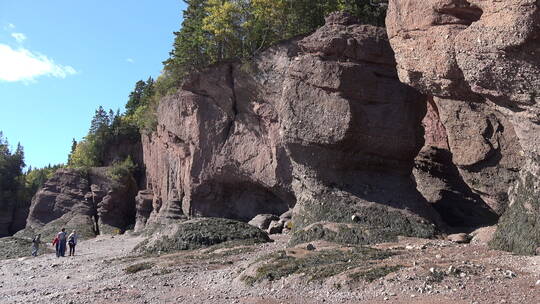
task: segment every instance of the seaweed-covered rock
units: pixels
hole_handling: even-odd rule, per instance
[[[354,198],[342,193],[334,194],[330,196],[321,196],[320,201],[312,201],[304,203],[293,219],[293,233],[290,245],[320,239],[343,244],[370,244],[396,240],[398,235],[425,238],[429,238],[438,233],[438,227],[433,223],[412,213],[407,213],[401,210],[375,204],[355,204]]]
[[[540,246],[540,179],[531,173],[527,173],[510,192],[510,198],[511,202],[507,211],[501,218],[493,238],[489,244],[493,248],[511,251],[519,254],[532,255],[537,254],[537,250]]]
[[[5,237],[0,239],[0,260],[7,259],[17,258],[31,255],[31,250],[32,244],[31,239],[27,238],[15,237]],[[39,255],[46,253],[53,252],[42,243],[38,252]],[[42,242],[47,242],[46,240],[42,240]]]
[[[401,217],[393,223],[383,224],[384,219],[380,217],[381,223],[378,225],[373,223],[367,224],[338,223],[332,222],[318,222],[296,231],[292,235],[288,246],[293,246],[304,243],[320,240],[347,245],[366,245],[375,243],[397,241],[399,235],[426,238],[432,237],[434,233],[434,227],[420,223],[411,223],[407,217]],[[393,216],[399,216],[398,212]]]
[[[136,246],[134,251],[148,253],[164,253],[202,248],[230,241],[236,241],[248,243],[262,243],[271,241],[267,234],[259,228],[250,225],[246,223],[228,219],[214,218],[199,218],[176,224],[168,225],[166,229],[154,231],[148,238]]]
[[[308,245],[308,249],[298,247],[286,249],[285,251],[278,251],[263,257],[249,267],[239,276],[239,280],[249,285],[251,285],[265,281],[276,281],[289,276],[299,276],[308,281],[315,281],[322,282],[331,277],[347,273],[349,278],[354,280],[354,271],[358,270],[362,275],[357,274],[359,278],[370,282],[378,278],[383,277],[391,272],[399,270],[400,267],[392,267],[392,270],[374,272],[374,270],[379,268],[376,264],[394,255],[394,252],[359,246],[341,246],[329,243],[316,248],[311,244]],[[368,277],[366,270],[371,273]]]

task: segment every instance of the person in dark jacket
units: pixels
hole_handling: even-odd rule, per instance
[[[65,231],[65,228],[62,228],[60,232],[57,235],[58,240],[58,244],[57,257],[61,256],[64,257],[65,255],[67,239],[67,235]]]
[[[74,256],[75,252],[75,248],[77,244],[78,238],[78,236],[75,230],[73,230],[71,234],[68,237],[68,243],[70,251],[69,252],[69,256]]]

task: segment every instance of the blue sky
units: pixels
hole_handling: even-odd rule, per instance
[[[40,167],[50,164],[65,163],[71,146],[72,137],[79,140],[87,133],[91,118],[99,105],[109,108],[122,110],[137,80],[158,76],[162,67],[162,61],[167,58],[174,38],[173,32],[179,29],[181,22],[181,13],[185,6],[184,2],[179,0],[96,0],[92,1],[64,0],[37,1],[33,0],[0,0],[0,129],[13,147],[19,142],[24,146],[27,166]]]

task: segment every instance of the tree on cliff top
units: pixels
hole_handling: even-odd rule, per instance
[[[234,58],[248,58],[278,41],[302,34],[311,32],[324,24],[324,18],[332,12],[341,10],[349,12],[358,17],[362,23],[383,26],[387,7],[376,4],[385,1],[375,0],[185,0],[187,7],[183,14],[183,22],[180,30],[174,33],[176,37],[169,58],[164,63],[164,72],[157,85],[163,89],[160,93],[164,95],[179,87],[185,75],[194,70],[200,69],[219,61]]]
[[[143,96],[149,82],[138,81],[126,105],[126,117],[141,129],[153,130],[156,126],[155,113],[160,99],[178,89],[186,75],[223,60],[249,58],[279,41],[302,34],[310,33],[324,24],[324,17],[335,11],[347,11],[358,17],[364,23],[383,26],[387,7],[378,4],[386,0],[183,0],[188,6],[183,12],[183,20],[180,31],[175,32],[173,48],[168,59],[163,62],[164,66],[162,73],[156,82],[152,82],[151,95]]]

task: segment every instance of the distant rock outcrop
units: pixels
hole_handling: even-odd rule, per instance
[[[0,237],[4,237],[12,235],[16,232],[21,230],[25,227],[26,223],[26,219],[28,214],[29,203],[12,201],[0,201]]]
[[[436,0],[391,0],[387,17],[387,24],[390,41],[395,52],[400,80],[433,97],[448,137],[449,149],[452,154],[452,160],[466,185],[498,214],[504,213],[492,243],[495,247],[522,253],[533,253],[540,244],[540,211],[539,194],[536,186],[540,180],[540,96],[540,57],[537,53],[540,48],[540,9],[538,1],[524,0],[497,1],[463,0],[440,1]]]
[[[118,180],[114,180],[109,177],[107,168],[92,168],[88,170],[66,169],[59,169],[34,196],[27,221],[27,228],[18,234],[25,235],[40,232],[46,237],[50,237],[64,227],[69,230],[76,229],[84,237],[94,236],[98,233],[111,233],[124,230],[135,223],[135,203],[134,198],[137,192],[137,186],[132,176],[126,176]]]

